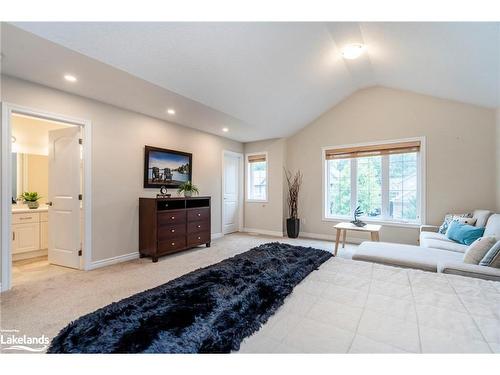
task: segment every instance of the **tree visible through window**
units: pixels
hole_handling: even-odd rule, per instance
[[[372,150],[365,146],[361,151],[350,148],[345,153],[340,149],[325,151],[326,184],[325,201],[325,218],[349,217],[358,205],[364,213],[365,219],[385,220],[403,222],[420,222],[420,207],[419,176],[420,160],[419,156],[420,142],[417,146],[404,143],[398,148],[392,145],[374,146],[378,148]]]
[[[266,154],[260,155],[249,155],[247,158],[248,165],[247,174],[247,178],[248,182],[247,187],[247,199],[250,200],[263,201],[267,200],[267,163]]]

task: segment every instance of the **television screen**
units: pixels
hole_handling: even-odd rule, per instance
[[[144,188],[158,188],[162,186],[169,188],[178,188],[183,182],[191,181],[192,173],[192,154],[183,152],[148,146],[145,146]]]

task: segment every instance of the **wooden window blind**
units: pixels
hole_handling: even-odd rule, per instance
[[[260,154],[258,155],[249,155],[248,158],[248,163],[266,162],[266,155],[264,154]]]
[[[336,159],[355,158],[371,156],[375,156],[393,154],[399,154],[416,152],[420,151],[421,143],[420,141],[410,141],[404,142],[382,144],[366,146],[350,147],[346,148],[330,149],[325,151],[325,158],[328,160]]]

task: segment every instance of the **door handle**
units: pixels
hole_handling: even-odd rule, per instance
[[[49,206],[53,206],[53,202],[47,202],[48,207]]]

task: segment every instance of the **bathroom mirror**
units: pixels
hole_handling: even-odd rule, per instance
[[[42,204],[47,202],[48,190],[48,155],[42,155],[23,153],[12,153],[12,195],[13,201],[16,201],[22,193],[27,191],[36,192],[42,197],[39,202]],[[18,203],[22,203],[20,200]]]

